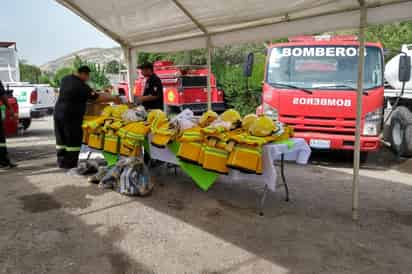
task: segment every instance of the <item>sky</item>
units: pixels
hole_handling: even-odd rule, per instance
[[[118,44],[97,30],[92,26],[76,15],[53,0],[1,0],[0,17],[0,41],[12,41],[17,42],[17,46],[20,59],[25,59],[31,64],[40,65],[78,50],[91,47],[102,47],[104,48],[118,46]]]

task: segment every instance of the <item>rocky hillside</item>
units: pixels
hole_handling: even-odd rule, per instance
[[[44,64],[40,66],[41,70],[49,72],[54,72],[60,68],[70,66],[73,62],[75,56],[79,56],[82,60],[86,60],[93,63],[100,64],[106,64],[113,60],[118,60],[123,57],[120,48],[87,48],[70,54]]]

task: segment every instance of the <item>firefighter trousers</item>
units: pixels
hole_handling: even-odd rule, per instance
[[[3,125],[2,115],[0,112],[0,164],[8,164],[10,161],[8,157],[8,155],[6,143],[5,131]]]
[[[78,159],[82,142],[82,135],[83,135],[81,126],[83,121],[71,120],[70,121],[70,117],[61,119],[56,117],[54,119],[54,124],[56,141],[57,163],[60,168],[73,168],[77,166]]]

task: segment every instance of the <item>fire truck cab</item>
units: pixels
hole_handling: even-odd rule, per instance
[[[294,128],[296,137],[304,138],[311,147],[316,149],[353,150],[355,138],[356,106],[359,44],[356,36],[323,36],[319,37],[307,36],[290,38],[289,42],[270,45],[268,52],[267,64],[263,87],[262,104],[259,111],[274,116],[284,123],[290,125]],[[378,150],[380,146],[380,134],[382,129],[384,96],[384,71],[383,50],[380,43],[366,43],[364,86],[364,93],[362,97],[362,117],[361,150],[365,152]]]

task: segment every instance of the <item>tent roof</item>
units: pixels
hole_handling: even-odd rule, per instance
[[[170,51],[185,50],[205,47],[205,34],[209,35],[213,46],[217,47],[235,43],[260,41],[300,34],[308,34],[347,28],[359,27],[359,5],[358,0],[211,0],[204,1],[194,0],[87,0],[55,0],[80,16],[123,46],[136,48],[148,51]],[[386,0],[366,0],[368,7],[368,23],[373,24],[412,19],[412,1]]]

